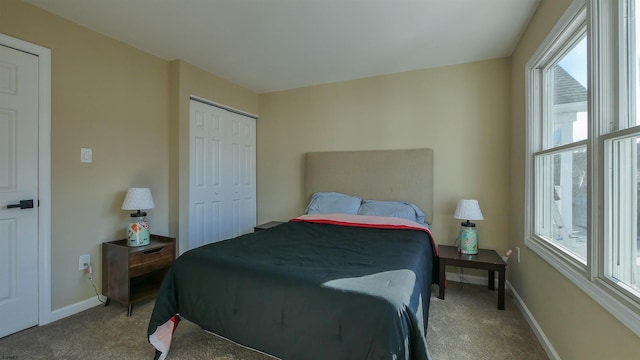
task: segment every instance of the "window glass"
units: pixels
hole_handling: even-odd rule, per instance
[[[639,184],[640,176],[639,170],[640,134],[636,136],[616,138],[607,143],[610,150],[610,159],[609,174],[610,184],[609,189],[611,208],[609,215],[607,258],[607,276],[636,291],[640,291],[638,280],[640,280],[640,242],[639,225],[640,221],[638,207],[639,194],[640,190]]]
[[[563,55],[557,63],[550,68],[549,85],[553,87],[551,106],[547,110],[548,120],[552,125],[552,137],[550,147],[568,144],[587,139],[588,132],[587,127],[587,49],[586,44],[587,38],[585,33],[567,53]]]
[[[536,156],[535,162],[538,173],[536,180],[536,190],[538,201],[536,207],[536,234],[560,249],[585,263],[587,258],[587,180],[586,173],[587,169],[586,146],[581,146],[574,149]]]

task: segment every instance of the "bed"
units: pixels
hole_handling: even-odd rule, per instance
[[[179,256],[163,281],[148,327],[149,342],[156,348],[156,358],[164,359],[169,352],[172,336],[181,318],[187,319],[204,329],[247,347],[284,359],[430,359],[426,340],[431,284],[438,279],[437,249],[427,225],[431,222],[432,172],[433,155],[430,149],[385,151],[312,153],[305,155],[305,197],[312,200],[304,214],[276,227],[193,249]],[[316,194],[328,191],[332,194],[359,194],[357,198],[404,202],[411,200],[423,213],[425,224],[394,216],[383,216],[364,213],[320,212],[309,211]]]

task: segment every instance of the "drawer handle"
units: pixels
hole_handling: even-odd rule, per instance
[[[145,251],[140,252],[145,255],[147,255],[159,252],[163,250],[163,248],[159,248],[157,249],[153,249]]]

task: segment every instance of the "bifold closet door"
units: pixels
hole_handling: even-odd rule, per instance
[[[252,231],[256,221],[256,178],[255,171],[256,147],[255,143],[256,119],[191,99],[190,104],[190,155],[189,164],[190,178],[189,201],[189,248],[193,248],[206,244],[226,239]]]
[[[256,141],[255,137],[256,129],[256,119],[234,113],[228,112],[231,133],[227,139],[231,147],[230,171],[226,173],[230,177],[227,181],[230,190],[223,193],[229,196],[229,200],[224,202],[231,204],[231,215],[229,219],[231,227],[230,237],[238,236],[245,233],[252,232],[256,222]]]

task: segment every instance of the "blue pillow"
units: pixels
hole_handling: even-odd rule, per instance
[[[336,213],[357,215],[362,199],[360,197],[347,195],[335,192],[317,192],[312,195],[311,200],[306,209],[304,214],[331,214]]]
[[[358,211],[358,215],[364,215],[385,216],[402,218],[422,224],[425,222],[425,215],[417,206],[411,203],[405,202],[382,201],[376,200],[364,200],[361,205]]]

